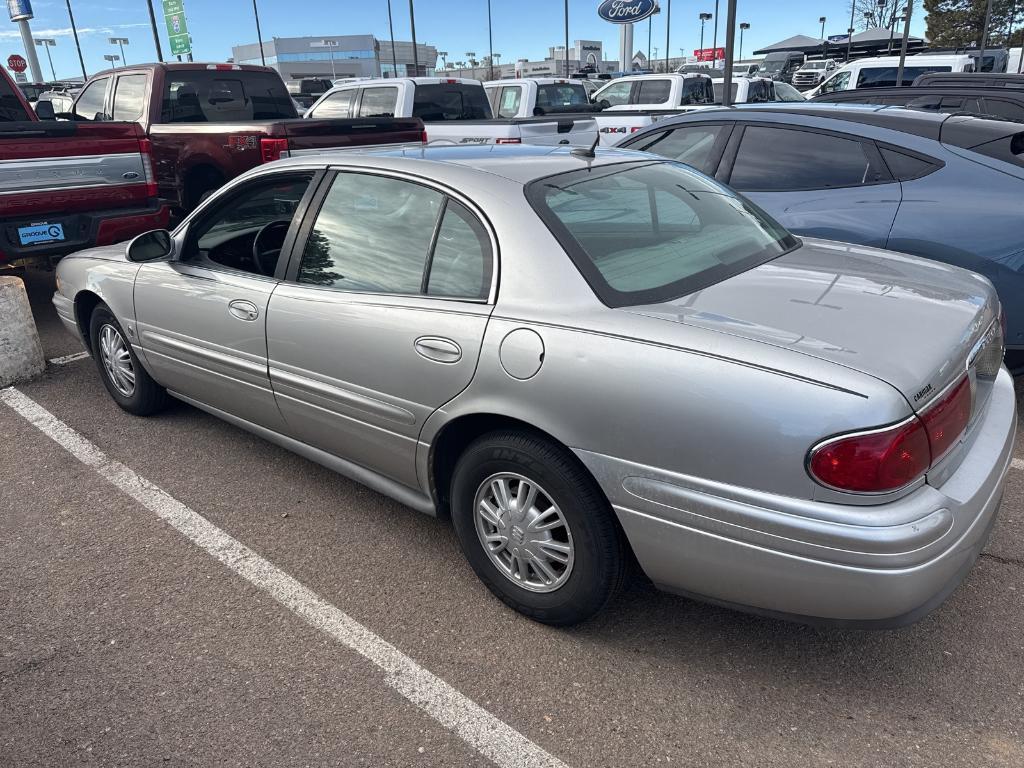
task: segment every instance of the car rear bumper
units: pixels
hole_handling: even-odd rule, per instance
[[[806,622],[873,628],[909,624],[936,607],[959,585],[981,552],[994,523],[1013,454],[1016,403],[1011,375],[1003,368],[996,382],[984,417],[972,429],[962,463],[938,488],[926,484],[899,500],[882,505],[854,506],[787,498],[709,482],[584,451],[576,451],[606,491],[643,570],[660,588],[743,609]]]
[[[0,225],[0,263],[17,263],[45,259],[51,261],[73,252],[96,246],[107,245],[128,239],[149,230],[167,228],[170,219],[171,207],[161,202],[155,201],[148,206],[76,213],[49,213],[3,221]],[[59,224],[63,231],[65,240],[24,245],[20,242],[19,229],[23,227],[36,226],[43,224]]]

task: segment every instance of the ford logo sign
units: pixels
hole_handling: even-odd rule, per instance
[[[658,5],[656,0],[603,0],[598,9],[599,17],[609,22],[621,24],[638,22],[647,18],[658,12]]]

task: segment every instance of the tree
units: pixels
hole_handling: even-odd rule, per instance
[[[927,13],[927,34],[933,46],[941,47],[966,47],[979,45],[983,32],[987,0],[924,0],[924,8]],[[1016,23],[1016,0],[994,0],[989,27],[989,39],[986,43],[986,48],[1006,44],[1008,31],[1015,33],[1009,26]]]
[[[907,5],[907,0],[886,0],[885,5],[880,9],[876,0],[854,0],[855,8],[854,26],[865,30],[878,27],[889,28],[896,23],[895,19],[900,13],[901,9]]]

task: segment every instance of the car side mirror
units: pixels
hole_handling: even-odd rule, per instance
[[[36,101],[35,110],[38,118],[41,120],[56,120],[56,114],[52,102],[48,100],[46,101]]]
[[[610,102],[606,99],[601,99],[597,104],[602,110],[609,109],[611,106]]]
[[[166,230],[161,229],[150,231],[136,237],[129,244],[126,252],[128,260],[138,263],[142,263],[171,258],[174,253],[174,244],[171,234]]]

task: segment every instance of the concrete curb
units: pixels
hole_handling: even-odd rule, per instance
[[[23,281],[19,278],[10,276],[0,276],[0,387],[6,387],[38,376],[45,370],[45,364],[41,344]]]

